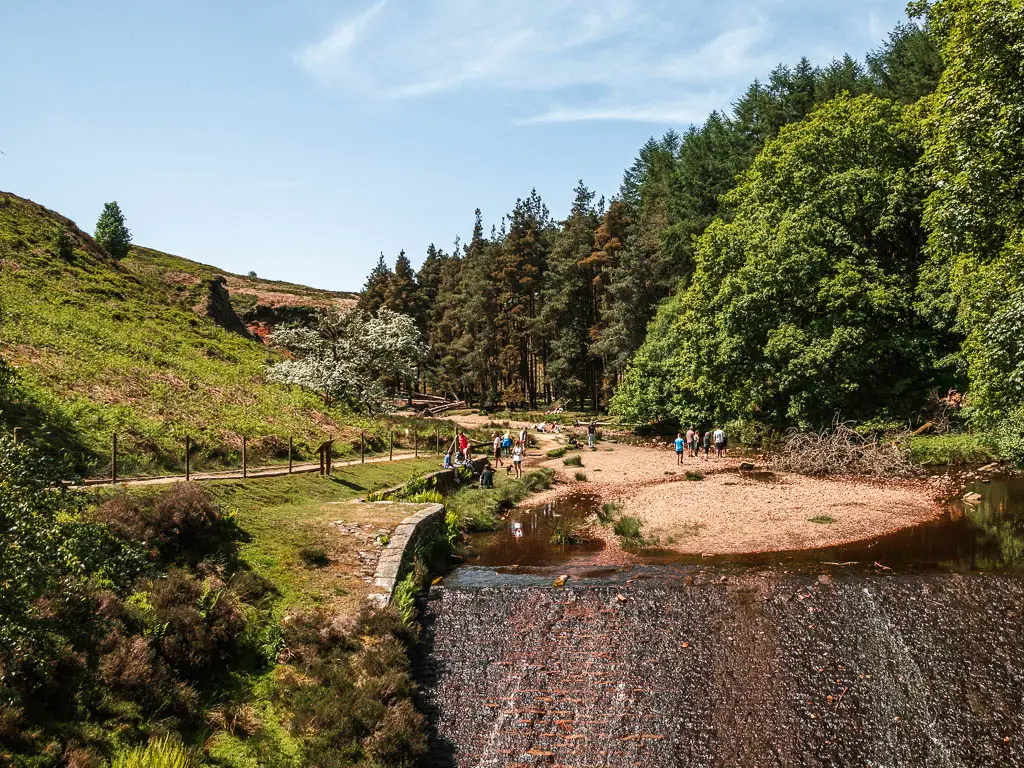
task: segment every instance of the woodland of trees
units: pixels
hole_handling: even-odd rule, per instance
[[[383,256],[367,280],[360,306],[371,312],[383,307],[414,317],[431,351],[420,371],[420,386],[482,404],[562,402],[580,407],[608,407],[631,423],[750,419],[773,425],[822,425],[835,417],[904,420],[921,409],[930,391],[967,390],[970,418],[1024,453],[1024,209],[1024,12],[1021,0],[940,0],[910,4],[910,18],[862,62],[848,56],[819,68],[804,58],[751,85],[728,113],[712,113],[702,125],[647,141],[610,202],[579,183],[568,218],[557,222],[534,191],[487,233],[478,210],[471,240],[447,252],[431,246],[418,272],[403,252],[392,269]]]

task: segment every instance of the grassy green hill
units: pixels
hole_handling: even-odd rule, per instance
[[[359,294],[328,291],[290,283],[234,274],[214,267],[145,247],[133,246],[127,258],[120,265],[155,288],[165,292],[171,300],[193,307],[203,299],[204,283],[219,276],[225,278],[232,306],[243,321],[254,331],[262,335],[281,322],[302,321],[321,309],[342,309],[354,306]]]
[[[135,248],[121,264],[111,260],[85,232],[57,213],[12,194],[0,193],[0,356],[17,369],[16,392],[1,400],[0,424],[22,427],[22,437],[66,452],[81,473],[104,475],[109,469],[111,434],[118,432],[120,449],[120,474],[180,469],[186,433],[195,439],[200,460],[208,464],[236,462],[242,435],[249,436],[255,462],[284,452],[290,434],[305,451],[332,433],[359,444],[355,427],[372,427],[339,410],[325,407],[315,395],[267,382],[264,371],[278,354],[260,343],[222,329],[195,309],[202,281],[223,274],[242,315],[285,307],[297,312],[350,303],[352,296],[222,273],[214,268],[144,248]],[[64,230],[74,241],[73,258],[60,260],[53,240]]]

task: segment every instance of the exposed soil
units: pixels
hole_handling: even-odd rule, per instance
[[[564,444],[568,434],[551,435],[530,431],[538,445],[527,453],[526,469],[545,466],[554,469],[559,482],[550,490],[529,500],[532,506],[582,492],[595,495],[602,502],[622,503],[623,513],[641,518],[644,537],[656,538],[658,545],[683,553],[730,554],[830,547],[878,536],[935,519],[944,511],[934,489],[926,483],[898,480],[880,481],[857,478],[827,479],[766,471],[763,459],[754,458],[755,472],[740,471],[741,456],[686,458],[680,467],[672,450],[599,441],[595,452],[585,448],[579,453],[584,467],[565,467],[562,458],[548,459],[546,451]],[[605,539],[612,555],[619,542],[609,529],[594,526],[592,533]],[[460,424],[483,426],[487,421],[482,417],[461,417]],[[698,472],[703,479],[685,481],[684,472]],[[574,480],[576,471],[586,473],[586,482]],[[585,430],[576,431],[585,439]]]

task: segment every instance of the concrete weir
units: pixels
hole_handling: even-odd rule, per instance
[[[433,587],[425,606],[425,632],[418,665],[423,705],[435,729],[430,764],[452,766],[762,766],[1024,766],[1024,579],[989,574],[836,572],[829,576],[772,569],[697,567],[672,569],[640,580],[573,580],[562,589],[514,580],[486,588]]]

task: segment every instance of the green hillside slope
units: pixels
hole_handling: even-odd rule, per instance
[[[220,277],[225,278],[225,287],[229,290],[231,303],[238,315],[257,334],[264,335],[279,323],[306,320],[319,310],[348,308],[355,305],[359,294],[328,291],[291,283],[235,274],[207,265],[145,247],[133,246],[127,258],[122,261],[121,265],[154,288],[165,292],[173,300],[194,306],[201,301],[205,282]]]
[[[330,434],[345,435],[344,424],[354,423],[345,413],[324,407],[314,395],[267,382],[264,371],[277,354],[263,345],[226,331],[192,309],[196,297],[188,295],[200,280],[220,274],[216,269],[138,247],[121,265],[109,259],[88,235],[62,216],[12,194],[0,193],[0,355],[18,370],[19,388],[8,400],[1,420],[6,427],[21,426],[23,437],[67,452],[80,472],[103,475],[109,470],[111,435],[117,431],[121,447],[119,469],[122,474],[177,469],[182,465],[184,435],[195,438],[199,463],[236,462],[242,435],[248,435],[255,459],[282,454],[291,434],[305,451]],[[295,307],[336,306],[347,299],[344,295],[228,275],[229,285],[242,293],[246,287],[269,307],[268,293]],[[53,240],[63,230],[74,242],[74,255],[68,262],[59,258]]]

